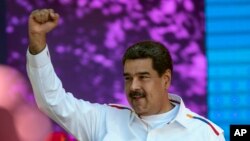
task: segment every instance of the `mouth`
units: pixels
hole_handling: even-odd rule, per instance
[[[146,96],[146,94],[142,92],[130,92],[129,95],[131,99],[137,100],[141,98],[145,98]]]

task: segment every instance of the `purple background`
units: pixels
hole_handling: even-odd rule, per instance
[[[123,68],[121,59],[126,47],[133,43],[141,40],[152,39],[164,43],[171,52],[174,62],[174,74],[172,82],[171,92],[182,96],[187,106],[196,112],[205,116],[207,111],[206,100],[206,63],[204,43],[204,2],[192,0],[161,0],[157,1],[153,0],[144,1],[134,0],[119,0],[115,1],[107,0],[94,0],[90,1],[84,0],[50,0],[42,1],[20,0],[7,0],[7,28],[6,26],[7,37],[8,57],[7,61],[8,65],[13,66],[26,75],[25,65],[26,61],[25,55],[27,50],[28,43],[27,32],[27,23],[28,17],[32,10],[39,8],[52,8],[61,15],[59,25],[53,32],[49,33],[47,41],[55,68],[58,75],[61,79],[67,91],[72,92],[75,96],[92,102],[107,103],[117,103],[126,104],[125,93],[124,95]]]

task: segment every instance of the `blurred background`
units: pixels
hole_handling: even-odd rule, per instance
[[[229,141],[229,124],[250,124],[250,103],[250,49],[250,0],[244,0],[164,0],[44,0],[0,0],[0,7],[0,135],[0,141],[47,141],[76,140],[59,126],[38,110],[34,100],[32,89],[28,80],[26,72],[26,53],[28,44],[27,29],[28,16],[33,10],[41,8],[51,8],[60,14],[59,26],[49,34],[47,40],[55,70],[61,79],[66,90],[72,92],[74,96],[91,102],[106,103],[117,103],[127,105],[124,92],[122,57],[123,53],[130,44],[143,40],[151,39],[162,42],[170,50],[174,63],[174,69],[171,92],[182,96],[187,107],[213,121],[225,130],[225,138]]]

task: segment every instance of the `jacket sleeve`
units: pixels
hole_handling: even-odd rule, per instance
[[[37,104],[40,110],[46,114],[52,119],[60,125],[67,131],[73,135],[79,140],[89,141],[96,140],[102,135],[105,130],[106,106],[98,104],[93,104],[86,101],[81,100],[77,99],[70,93],[65,91],[60,80],[56,74],[52,65],[49,52],[47,45],[46,48],[40,53],[36,55],[31,54],[27,50],[27,70],[28,76],[30,80]]]

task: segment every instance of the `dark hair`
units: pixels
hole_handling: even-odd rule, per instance
[[[126,51],[123,57],[123,65],[124,65],[126,60],[131,59],[142,59],[151,58],[153,63],[153,69],[157,71],[158,75],[161,76],[164,74],[167,69],[170,69],[172,73],[173,70],[172,59],[170,54],[167,48],[162,44],[158,42],[154,41],[141,41],[130,46]]]

